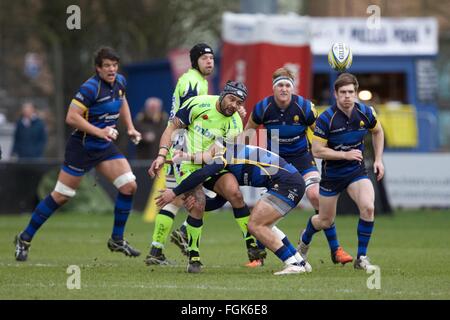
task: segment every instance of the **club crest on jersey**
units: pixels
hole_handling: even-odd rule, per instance
[[[293,118],[294,122],[297,123],[298,123],[300,119],[298,115],[295,115]]]
[[[119,96],[121,97],[123,94],[122,90],[119,90]]]
[[[365,124],[361,119],[360,123],[360,127],[363,128]]]

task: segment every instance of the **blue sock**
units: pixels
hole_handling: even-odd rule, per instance
[[[296,248],[294,247],[287,237],[287,236],[282,239],[283,244],[287,247],[292,255],[295,255],[297,252]]]
[[[116,199],[114,213],[114,225],[112,233],[112,240],[122,240],[126,223],[131,210],[132,206],[133,195],[126,195],[119,192]]]
[[[20,236],[22,240],[27,241],[31,241],[33,237],[37,231],[53,213],[53,212],[59,208],[59,206],[54,200],[51,195],[49,195],[39,203],[33,212],[31,219],[26,229],[22,232]]]
[[[266,248],[264,244],[258,240],[256,242],[258,248],[261,249],[265,249]]]
[[[312,238],[312,236],[319,231],[315,229],[311,221],[312,217],[310,217],[307,226],[303,235],[301,239],[303,243],[304,243],[307,245],[311,242]]]
[[[284,245],[278,249],[275,253],[275,255],[283,262],[287,262],[285,261],[291,258],[296,259],[292,257],[294,256],[293,255],[288,248]],[[296,260],[293,260],[293,262],[296,262]]]
[[[333,253],[337,250],[339,246],[339,242],[337,238],[336,228],[334,222],[328,229],[324,229],[324,232],[328,241],[329,246],[332,253]]]
[[[357,259],[361,256],[366,256],[367,254],[367,249],[370,238],[373,230],[374,224],[374,222],[365,221],[360,218],[358,224],[357,230],[358,240],[358,246]]]

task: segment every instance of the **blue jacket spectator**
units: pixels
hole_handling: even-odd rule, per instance
[[[44,153],[47,140],[47,134],[45,124],[42,119],[40,119],[36,113],[35,107],[32,103],[28,102],[22,105],[22,113],[21,117],[17,122],[14,137],[14,142],[12,151],[12,155],[16,156],[20,159],[41,158]]]

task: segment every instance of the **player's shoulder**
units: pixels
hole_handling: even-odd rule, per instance
[[[293,102],[295,102],[298,106],[300,108],[303,110],[305,110],[309,111],[314,105],[311,100],[308,99],[300,95],[293,94],[292,97]]]
[[[367,116],[372,116],[376,117],[376,112],[372,105],[370,106],[360,102],[356,102],[358,103],[355,103],[356,108],[362,113]]]
[[[101,82],[100,78],[96,75],[94,75],[82,83],[80,87],[76,96],[76,97],[80,97],[83,96],[88,98],[93,99],[97,96]]]
[[[126,87],[127,82],[125,76],[121,74],[118,73],[116,77],[116,80],[122,87]]]
[[[318,121],[319,120],[326,122],[330,122],[333,117],[337,111],[337,107],[334,105],[327,107],[318,117]]]
[[[203,82],[203,80],[205,80],[202,76],[196,69],[192,68],[190,68],[190,69],[181,75],[178,80],[178,84],[183,84],[187,82],[195,83],[198,82]]]

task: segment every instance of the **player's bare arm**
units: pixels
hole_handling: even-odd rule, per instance
[[[133,142],[133,143],[138,144],[142,138],[141,133],[140,133],[136,130],[132,121],[129,105],[125,96],[123,99],[122,105],[120,109],[120,117],[125,125],[127,129],[127,133],[130,138]]]
[[[161,137],[159,145],[160,147],[158,155],[156,159],[152,162],[151,166],[148,171],[148,173],[151,177],[155,177],[164,164],[168,153],[172,144],[172,137],[175,131],[176,130],[186,128],[186,126],[178,117],[174,117],[165,130]]]
[[[378,122],[374,129],[371,130],[372,134],[372,141],[374,150],[375,158],[373,166],[374,168],[374,173],[376,174],[377,180],[378,181],[382,179],[384,175],[384,166],[382,162],[382,158],[384,147],[384,132],[380,123]]]

